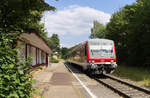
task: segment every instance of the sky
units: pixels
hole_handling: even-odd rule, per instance
[[[45,28],[48,33],[49,38],[53,33],[54,33],[59,35],[60,43],[61,47],[66,47],[70,48],[71,47],[87,40],[88,40],[91,32],[91,29],[93,25],[93,21],[95,20],[105,25],[109,22],[110,19],[112,14],[117,11],[121,8],[128,4],[131,4],[137,1],[135,0],[57,0],[59,1],[53,0],[46,0],[46,2],[52,6],[56,7],[56,11],[45,12],[42,19],[42,23],[46,24],[45,25]]]

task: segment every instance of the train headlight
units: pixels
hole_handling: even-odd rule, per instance
[[[92,59],[92,63],[95,63],[94,59],[93,61]]]
[[[89,60],[89,63],[95,63],[95,61],[93,60]]]
[[[114,61],[115,60],[111,60],[112,64]]]

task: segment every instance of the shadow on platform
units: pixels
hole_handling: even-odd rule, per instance
[[[76,73],[76,74],[85,74],[84,71],[82,70],[82,67],[80,67],[79,65],[73,64],[72,63],[64,62],[65,67],[68,69],[69,72],[70,72],[70,70],[74,73]],[[71,69],[69,70],[69,69]],[[68,68],[69,67],[69,68]]]

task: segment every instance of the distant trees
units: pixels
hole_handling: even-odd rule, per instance
[[[47,36],[48,32],[47,33],[44,29],[43,32],[40,33],[40,34],[45,40],[53,51],[56,52],[60,52],[60,42],[58,34],[55,34],[55,33],[51,35],[53,36],[49,37]]]
[[[66,59],[67,57],[68,52],[68,48],[64,47],[62,47],[61,50],[61,54],[63,59]]]
[[[67,59],[67,57],[70,52],[78,46],[76,45],[70,48],[62,47],[61,50],[61,54],[63,59]]]
[[[104,30],[105,34],[105,38],[111,39],[115,41],[117,54],[119,62],[120,63],[126,63],[130,65],[149,65],[150,63],[150,4],[149,0],[137,0],[137,2],[130,5],[127,5],[121,9],[117,12],[113,14],[111,18],[109,23],[106,25],[106,29]],[[100,35],[99,33],[98,35]],[[100,36],[99,38],[101,38]]]
[[[97,21],[94,21],[93,24],[93,28],[91,28],[91,33],[90,38],[104,38],[105,34],[105,26]]]
[[[52,36],[46,39],[48,43],[52,50],[53,49],[55,51],[60,52],[60,43],[59,36],[57,34],[53,34]]]

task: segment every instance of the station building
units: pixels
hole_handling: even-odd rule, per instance
[[[18,61],[21,62],[25,60],[29,57],[31,57],[32,58],[30,63],[33,68],[35,67],[42,66],[40,65],[44,66],[48,66],[49,62],[50,64],[49,57],[49,56],[52,52],[51,48],[49,46],[43,38],[37,33],[23,33],[19,38],[18,40],[17,38],[17,45],[19,48],[18,54],[19,58],[18,56]]]

